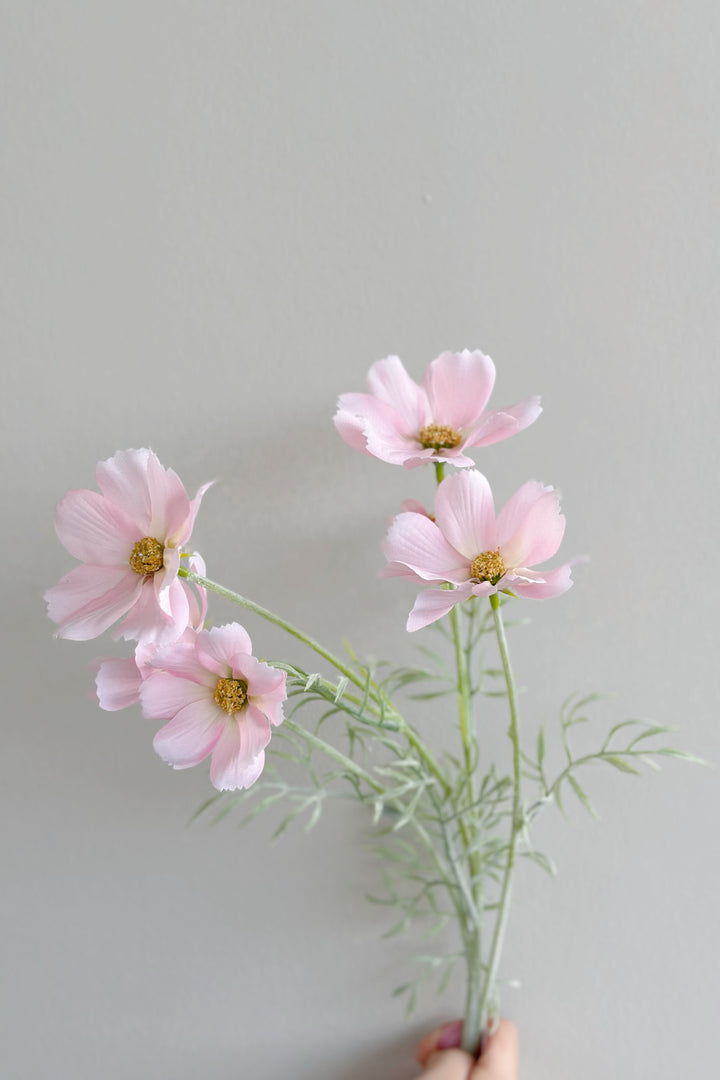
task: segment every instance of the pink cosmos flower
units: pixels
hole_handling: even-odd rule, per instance
[[[353,393],[340,395],[334,423],[343,440],[354,448],[387,462],[413,468],[428,462],[446,462],[464,468],[475,463],[462,452],[467,448],[486,446],[515,434],[532,424],[541,411],[538,397],[531,397],[507,409],[484,412],[495,382],[495,368],[492,360],[479,350],[458,353],[444,352],[431,363],[419,385],[411,380],[398,356],[390,356],[373,364],[368,375],[369,394]]]
[[[152,670],[149,666],[159,647],[155,642],[146,642],[137,645],[133,656],[125,658],[106,658],[98,662],[95,682],[98,704],[104,711],[119,711],[140,702],[140,689],[143,681]],[[193,641],[197,632],[202,629],[207,613],[207,592],[203,587],[196,586],[198,598],[189,590],[190,624],[181,636],[180,641]],[[188,560],[190,569],[203,577],[207,573],[204,559],[195,551]]]
[[[175,471],[163,468],[155,454],[147,449],[121,451],[96,466],[96,477],[100,493],[84,489],[70,491],[57,506],[55,522],[57,534],[69,553],[84,563],[64,576],[58,584],[45,592],[49,617],[60,625],[55,636],[84,641],[98,636],[124,616],[114,636],[161,644],[177,639],[190,623],[190,589],[178,576],[181,553],[189,540],[200,503],[209,483],[200,488],[191,501]]]
[[[502,591],[533,599],[543,599],[559,595],[571,586],[570,563],[554,569],[537,571],[530,568],[553,556],[559,547],[565,528],[565,518],[559,513],[559,492],[532,479],[523,485],[511,498],[496,517],[491,489],[484,474],[474,470],[449,476],[439,485],[436,495],[434,520],[416,512],[398,514],[390,529],[383,548],[389,563],[383,572],[384,576],[400,576],[427,582],[452,584],[455,588],[433,589],[419,593],[406,625],[409,631],[415,631],[443,617],[454,605],[474,596],[487,596]]]
[[[286,673],[257,660],[252,654],[250,637],[241,625],[233,623],[199,632],[192,642],[177,642],[158,651],[151,662],[152,670],[141,686],[141,702],[144,716],[169,721],[155,736],[154,747],[161,758],[177,769],[189,768],[211,755],[210,780],[218,790],[232,790],[249,787],[257,780],[264,766],[264,750],[271,738],[271,725],[279,725],[283,719],[283,702],[286,697]]]

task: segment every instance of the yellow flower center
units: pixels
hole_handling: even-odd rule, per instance
[[[147,536],[136,542],[129,558],[129,564],[133,571],[140,575],[151,575],[163,567],[164,545],[155,538]]]
[[[228,678],[219,678],[212,699],[230,716],[244,707],[248,699],[248,684],[243,680]]]
[[[423,447],[437,450],[455,448],[462,440],[461,434],[449,426],[437,424],[430,424],[423,427],[419,433],[419,439]]]
[[[471,578],[481,581],[488,581],[494,585],[499,581],[506,572],[506,568],[498,548],[494,551],[487,551],[480,554],[473,559],[471,566]]]

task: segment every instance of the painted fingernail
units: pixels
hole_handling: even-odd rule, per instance
[[[460,1019],[444,1025],[439,1035],[437,1043],[437,1049],[441,1050],[459,1047],[461,1044],[463,1023]]]

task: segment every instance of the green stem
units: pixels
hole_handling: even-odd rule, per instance
[[[253,601],[213,581],[194,572],[181,567],[179,571],[179,575],[251,611],[287,632],[326,660],[351,682],[365,692],[367,688],[367,682],[337,657],[314,639],[284,619]],[[390,708],[392,717],[433,776],[439,781],[446,795],[450,793],[450,785],[436,761],[417,733],[379,690],[374,685],[374,700],[379,703],[382,709]]]
[[[463,1048],[474,1053],[478,1045],[482,1029],[477,1027],[482,989],[482,960],[480,862],[479,853],[473,849],[477,841],[477,828],[474,820],[467,824],[462,816],[459,821],[460,834],[468,854],[469,880],[469,895],[464,898],[473,919],[465,921],[463,936],[465,948],[467,979],[465,1018],[463,1029]],[[469,810],[474,819],[473,809],[474,801],[471,701],[468,656],[463,644],[457,607],[453,607],[449,614],[457,666],[459,721],[464,756]],[[443,481],[445,467],[443,462],[435,462],[436,478],[438,486]]]
[[[180,576],[229,600],[260,616],[302,642],[326,660],[350,681],[361,689],[365,688],[364,681],[340,659],[326,649],[321,644],[287,621],[251,600],[221,585],[194,572],[181,567],[179,571]]]
[[[283,727],[304,740],[314,748],[319,750],[343,766],[344,770],[366,783],[376,794],[380,795],[397,810],[404,812],[405,806],[400,798],[389,793],[381,783],[352,759],[304,727],[286,718],[283,723]],[[432,840],[427,831],[413,815],[410,821],[424,845],[431,854],[436,867],[454,902],[454,885],[450,875],[455,868],[450,859],[450,870],[443,863]]]
[[[459,719],[470,797],[470,803],[474,802],[472,775],[473,770],[472,753],[472,741],[470,695],[470,685],[466,657],[461,636],[457,606],[451,609],[449,614],[455,651],[458,682],[458,691]]]
[[[342,765],[345,770],[363,781],[374,791],[378,794],[386,794],[384,787],[369,773],[360,766],[352,759],[299,724],[286,718],[283,722],[283,728],[302,738],[313,747],[320,750],[328,756]]]
[[[473,777],[472,725],[469,676],[466,651],[463,644],[457,607],[453,607],[449,613],[455,650],[458,682],[458,699],[460,727],[465,763],[469,810],[470,816],[474,819],[473,807],[475,800]],[[479,1016],[482,987],[482,943],[480,919],[478,917],[473,927],[469,928],[465,943],[467,974],[465,1017],[463,1028],[463,1048],[473,1052],[477,1049],[482,1029],[475,1027]],[[480,861],[479,853],[472,849],[477,841],[477,824],[473,819],[467,827],[461,820],[461,831],[467,849],[473,907],[479,912],[481,908]]]
[[[495,928],[488,963],[487,976],[479,1008],[480,1033],[484,1032],[487,1025],[490,999],[495,987],[504,937],[509,915],[512,875],[515,863],[518,834],[522,828],[521,811],[521,760],[516,693],[501,610],[499,597],[495,594],[490,596],[490,600],[505,679],[510,711],[510,724],[509,733],[513,749],[513,800],[511,830],[506,865],[502,885]]]

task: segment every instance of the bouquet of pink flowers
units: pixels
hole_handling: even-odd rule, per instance
[[[593,698],[570,697],[562,708],[558,733],[565,761],[557,775],[548,775],[545,729],[528,746],[521,741],[516,691],[506,637],[504,611],[518,601],[555,598],[571,587],[571,561],[547,568],[561,545],[565,523],[554,487],[527,479],[497,513],[490,484],[467,452],[507,438],[533,424],[542,409],[534,396],[506,409],[486,410],[496,375],[492,361],[478,350],[439,355],[417,385],[394,355],[371,366],[367,393],[341,394],[334,423],[343,440],[358,451],[408,469],[432,464],[438,482],[432,509],[407,500],[384,538],[385,575],[409,578],[420,587],[406,626],[411,633],[435,624],[445,653],[424,649],[429,665],[379,668],[350,653],[346,660],[273,612],[207,578],[203,558],[188,548],[206,485],[190,500],[176,472],[164,468],[150,449],[120,451],[96,467],[98,491],[71,490],[57,506],[56,527],[60,541],[80,563],[46,593],[49,616],[58,625],[57,636],[79,641],[95,638],[115,625],[114,636],[136,642],[133,657],[102,660],[97,669],[97,698],[102,709],[119,710],[139,703],[145,717],[159,722],[153,748],[177,770],[210,760],[209,778],[217,792],[201,809],[218,806],[220,815],[247,804],[249,817],[284,800],[290,807],[278,830],[305,813],[314,826],[329,795],[349,794],[368,806],[383,838],[387,893],[380,901],[399,907],[402,930],[421,918],[458,924],[459,948],[423,959],[423,973],[438,973],[441,989],[459,960],[467,970],[462,1047],[474,1053],[498,1019],[498,972],[510,908],[513,872],[520,856],[530,858],[552,874],[553,863],[532,845],[531,825],[543,807],[560,801],[568,788],[593,813],[577,773],[596,761],[630,774],[659,756],[693,757],[655,740],[670,729],[632,720],[614,725],[594,752],[575,755],[569,733]],[[207,591],[218,593],[305,643],[324,663],[324,672],[306,671],[295,662],[257,659],[248,631],[238,622],[212,627],[207,620]],[[509,714],[507,761],[486,761],[477,712],[488,679],[500,679]],[[406,711],[415,698],[431,700],[439,713],[453,697],[459,729],[459,746],[429,746]],[[307,783],[299,786],[282,775],[287,757],[307,770]],[[500,665],[485,667],[486,643],[494,634]],[[417,979],[397,989],[414,1003]]]

